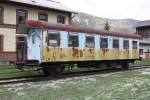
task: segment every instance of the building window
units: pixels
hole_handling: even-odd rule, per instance
[[[93,36],[86,36],[86,47],[89,48],[94,48],[95,47],[95,43],[94,38]]]
[[[118,39],[114,39],[113,42],[113,48],[118,49],[119,49],[119,40]]]
[[[148,38],[148,33],[147,32],[143,32],[142,34],[144,38]]]
[[[145,50],[141,49],[139,51],[140,55],[143,55],[144,51]]]
[[[61,15],[57,16],[57,23],[64,24],[65,24],[65,17],[63,16],[59,16]]]
[[[17,10],[17,23],[19,23],[25,21],[27,18],[28,14],[27,10]]]
[[[129,49],[129,41],[128,40],[124,40],[123,43],[123,49]]]
[[[79,41],[78,34],[69,34],[68,38],[69,37],[68,47],[78,47],[79,45]]]
[[[3,50],[3,43],[4,39],[2,35],[0,35],[0,52],[4,51]]]
[[[108,48],[108,38],[101,38],[100,41],[101,39],[100,43],[100,47],[103,48]]]
[[[4,23],[3,22],[3,15],[4,11],[2,7],[0,7],[0,24]]]
[[[147,53],[150,53],[150,49],[147,49]]]
[[[133,45],[133,49],[137,49],[137,41],[133,41],[132,43]]]
[[[26,41],[25,40],[25,37],[21,36],[19,36],[18,38],[17,36],[17,41],[22,42]]]
[[[39,13],[38,17],[39,21],[49,22],[48,21],[48,14],[46,13]]]
[[[60,45],[60,34],[58,33],[53,32],[55,33],[48,33],[48,46],[57,47],[61,46]]]

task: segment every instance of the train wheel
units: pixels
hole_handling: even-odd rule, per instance
[[[123,69],[128,69],[129,68],[129,64],[127,62],[123,62],[121,65]]]
[[[63,70],[64,72],[64,67],[59,67],[61,66],[57,67],[54,69],[54,72],[57,74],[62,74]]]
[[[102,63],[97,65],[98,67],[98,69],[105,70],[103,69],[107,69],[107,64],[106,63]]]
[[[111,62],[110,67],[111,65],[111,69],[118,68],[120,66],[115,62]]]
[[[50,75],[49,71],[47,67],[43,67],[43,70],[42,68],[44,75],[49,76]]]
[[[43,69],[43,73],[47,76],[52,75],[50,76],[55,76],[59,75],[64,71],[64,67],[56,66],[52,66],[54,67],[44,67]]]

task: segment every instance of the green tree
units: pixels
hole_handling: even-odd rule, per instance
[[[110,31],[111,27],[107,21],[104,26],[104,30]]]

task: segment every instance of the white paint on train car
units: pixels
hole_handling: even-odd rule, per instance
[[[123,50],[123,38],[119,38],[119,48],[120,46],[119,50]]]
[[[47,36],[48,30],[43,30],[42,39],[43,37],[43,42],[42,43],[43,47],[46,47],[47,46],[46,42],[46,38]]]
[[[41,56],[42,42],[41,44],[42,36],[42,30],[38,29],[30,29],[29,34],[27,40],[27,49],[28,47],[27,52],[27,56],[28,60],[39,60],[37,61],[41,62]]]
[[[132,47],[133,47],[132,43],[132,39],[128,39],[129,41],[129,51],[132,51]]]
[[[85,47],[85,41],[86,43],[85,38],[85,34],[83,33],[79,33],[79,47],[80,49],[84,49]]]
[[[112,36],[108,36],[108,49],[112,49],[113,48],[112,45],[113,41],[112,40]]]
[[[68,32],[64,31],[60,31],[60,48],[67,48],[68,46]]]
[[[95,49],[99,49],[100,47],[100,36],[99,35],[95,35]]]

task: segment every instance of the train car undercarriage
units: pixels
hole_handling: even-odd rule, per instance
[[[128,59],[126,60],[113,60],[97,61],[82,61],[78,62],[80,61],[68,62],[44,62],[40,64],[36,61],[27,61],[23,63],[16,63],[17,68],[21,69],[24,66],[36,67],[41,69],[45,75],[50,75],[54,76],[59,75],[64,72],[65,72],[66,68],[67,69],[71,72],[73,71],[74,67],[78,67],[80,69],[85,69],[90,70],[94,68],[94,69],[101,70],[107,69],[120,68],[127,69],[129,67],[129,63],[134,63],[135,60],[138,60],[136,59]]]

